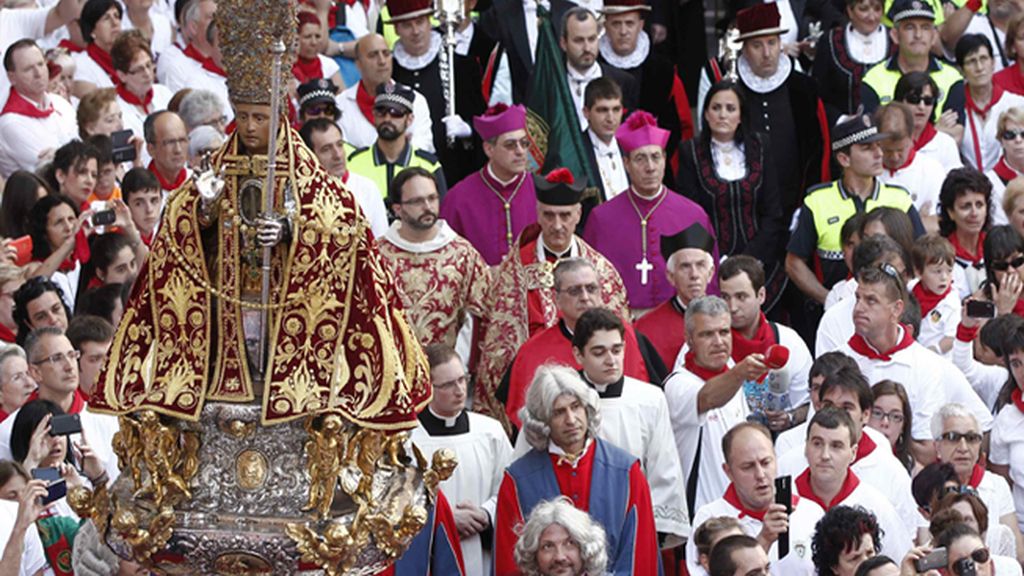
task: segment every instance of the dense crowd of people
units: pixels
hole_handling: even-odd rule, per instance
[[[391,569],[395,574],[790,576],[1020,575],[1024,562],[1024,124],[1024,5],[1017,0],[865,0],[730,2],[721,24],[718,54],[706,59],[704,36],[691,32],[704,4],[632,0],[463,0],[464,17],[446,30],[429,0],[298,0],[296,57],[281,110],[323,171],[351,191],[429,364],[433,395],[409,438],[426,455],[447,447],[459,458],[409,556]],[[110,554],[51,485],[96,487],[117,479],[116,418],[89,410],[98,378],[129,322],[122,323],[167,205],[235,132],[247,143],[269,118],[231,105],[220,39],[232,22],[217,19],[217,0],[5,0],[0,15],[0,320],[0,574],[148,574],[146,567]],[[59,433],[66,414],[79,414],[82,432]],[[557,122],[536,103],[556,94]],[[272,229],[275,243],[291,241],[287,222]]]

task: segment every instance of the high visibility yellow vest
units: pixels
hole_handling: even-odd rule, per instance
[[[809,190],[804,202],[807,209],[811,210],[817,234],[817,250],[819,257],[825,260],[842,260],[841,228],[847,219],[857,213],[858,207],[853,196],[845,191],[839,179],[833,182],[821,184]],[[881,183],[877,178],[875,192],[863,204],[863,212],[869,212],[875,208],[883,206],[895,208],[905,212],[909,211],[913,204],[910,193],[901,186]]]
[[[406,167],[414,166],[421,167],[432,173],[436,172],[441,168],[436,156],[428,152],[415,149],[410,143],[407,158],[401,158],[394,164],[388,164],[382,155],[375,153],[375,146],[366,147],[357,150],[350,155],[347,161],[348,169],[360,175],[373,180],[381,192],[385,200],[387,200],[389,185],[392,179]]]

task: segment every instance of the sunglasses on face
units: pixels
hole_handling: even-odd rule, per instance
[[[955,444],[959,444],[962,440],[966,440],[968,444],[976,444],[981,442],[983,438],[981,434],[974,432],[961,433],[959,432],[952,431],[944,433],[939,437],[943,440]]]
[[[1024,256],[1019,256],[1011,260],[1006,260],[994,262],[991,265],[994,271],[1006,271],[1011,267],[1016,269],[1024,265]]]
[[[905,98],[905,102],[914,105],[923,104],[927,106],[931,106],[935,104],[936,100],[935,96],[907,95]]]
[[[314,104],[306,108],[306,115],[324,115],[330,113],[334,107],[330,104]]]
[[[1014,130],[1006,129],[999,134],[1001,139],[1010,141],[1015,140],[1019,137],[1024,137],[1024,130]]]
[[[380,116],[389,116],[395,118],[402,118],[408,115],[408,111],[396,107],[388,106],[374,106],[374,112]]]

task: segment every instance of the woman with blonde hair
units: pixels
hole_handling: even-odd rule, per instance
[[[992,225],[1008,224],[1007,214],[1004,212],[1002,200],[1004,192],[1009,182],[1024,173],[1024,108],[1014,107],[1006,110],[999,116],[996,135],[1002,149],[1002,155],[993,168],[984,173],[992,183],[991,205],[992,211]]]
[[[124,126],[123,121],[122,111],[117,102],[117,90],[113,88],[106,88],[92,91],[80,100],[77,112],[77,120],[81,139],[85,140],[94,135],[101,134],[108,136],[115,132],[122,130]]]

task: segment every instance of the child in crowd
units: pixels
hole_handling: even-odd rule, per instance
[[[928,234],[917,239],[914,244],[911,256],[913,266],[918,279],[912,284],[912,292],[921,305],[921,323],[917,339],[920,344],[946,357],[952,348],[957,326],[961,318],[961,306],[958,291],[953,290],[953,269],[955,250],[948,240],[935,234]]]

